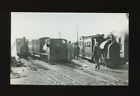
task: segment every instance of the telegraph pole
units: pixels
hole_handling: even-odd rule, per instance
[[[77,25],[77,48],[78,46],[78,23]]]
[[[78,50],[79,51],[78,47],[79,49],[78,44],[78,23],[77,26],[77,60],[79,56],[78,52],[79,54]]]

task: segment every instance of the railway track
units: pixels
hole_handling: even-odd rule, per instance
[[[46,76],[54,83],[57,85],[65,85],[65,84],[50,74],[47,73],[39,69],[39,71],[38,72],[45,77]]]
[[[91,75],[95,76],[96,74],[97,78],[100,78],[98,79],[102,80],[111,84],[115,86],[118,85],[128,85],[128,82],[118,79],[115,78],[109,75],[99,72],[88,70],[81,68],[78,69],[82,71],[83,71],[83,72],[88,74]],[[98,70],[97,69],[97,71],[98,71]]]
[[[109,75],[102,73],[101,73],[94,71],[91,72],[91,71],[81,68],[75,68],[77,69],[73,69],[76,71],[82,74],[83,74],[87,75],[91,77],[95,77],[100,80],[114,86],[119,85],[127,85],[128,83],[128,82],[120,80],[121,79],[117,79]],[[70,64],[65,64],[67,65],[71,64],[69,63]],[[60,64],[60,65],[64,66],[61,64]],[[53,64],[55,64],[54,62]],[[57,62],[57,64],[58,64],[58,63]]]
[[[67,76],[63,74],[58,72],[58,71],[48,68],[41,69],[43,68],[37,66],[39,65],[32,62],[32,66],[36,68],[36,67],[40,69],[36,70],[41,74],[48,77],[51,81],[55,82],[56,85],[83,85],[78,82]],[[48,69],[48,71],[47,71],[43,69]],[[45,67],[44,65],[43,67]]]
[[[93,77],[101,81],[101,82],[108,83],[108,85],[115,85],[113,83],[111,83],[105,80],[97,77],[97,76],[96,77],[83,72],[81,70],[74,70],[76,72],[80,73],[80,74],[88,76],[88,77],[93,78]],[[51,69],[52,70],[52,74],[53,72],[57,73],[57,75],[60,75],[70,80],[77,84],[76,85],[78,84],[78,85],[84,85],[82,83],[79,83],[78,81],[73,80],[71,77],[67,76],[53,69]],[[61,66],[61,64],[55,63],[53,61],[51,64],[57,64]],[[72,84],[73,85],[73,84]],[[75,84],[74,85],[75,85]]]
[[[49,72],[49,73],[45,71],[41,70],[40,72],[41,72],[47,76],[48,76],[53,80],[59,83],[59,85],[69,85],[70,84],[71,85],[83,85],[78,82],[74,80],[69,77],[57,72],[53,70],[51,70],[52,74]],[[58,79],[57,80],[58,76],[62,77],[61,78],[61,81],[60,78]],[[67,80],[68,83],[69,81],[69,84],[67,83],[63,83]],[[51,75],[54,74],[55,74],[55,76]],[[57,75],[57,76],[56,77],[56,75]],[[65,80],[65,81],[64,82],[64,80]]]
[[[78,80],[75,80],[71,77],[67,75],[62,72],[58,72],[60,71],[53,69],[55,68],[50,67],[46,66],[48,67],[41,65],[41,63],[36,63],[38,64],[34,63],[31,59],[30,63],[31,61],[33,67],[34,66],[35,68],[39,68],[38,72],[44,76],[46,76],[53,82],[57,85],[87,85],[85,84],[87,83],[83,84],[83,82],[79,82]],[[113,78],[110,76],[109,76],[102,74],[102,75],[97,72],[92,72],[88,70],[84,69],[80,68],[82,67],[76,68],[68,67],[75,72],[77,72],[82,75],[85,75],[86,77],[98,79],[101,82],[103,82],[107,84],[108,85],[114,86],[119,85],[124,85],[127,83]],[[49,63],[50,66],[52,65],[50,64],[55,65],[59,65],[59,67],[65,67],[65,68],[69,66],[70,65],[71,65],[71,63],[67,63],[66,65],[60,63],[50,62]],[[40,65],[43,67],[38,66]],[[46,63],[45,61],[44,63]],[[68,66],[66,66],[67,64]],[[47,69],[49,70],[46,70]]]
[[[89,71],[85,70],[83,70],[80,68],[76,69],[73,70],[75,71],[82,74],[86,75],[92,78],[96,78],[103,82],[108,83],[110,85],[116,86],[114,85],[117,85],[104,79],[98,77],[97,75],[93,74],[89,74]],[[53,64],[54,64],[54,63],[53,62]],[[60,65],[61,65],[61,64],[60,63]],[[86,73],[86,71],[87,71],[87,72]]]
[[[85,73],[86,73],[91,76],[97,76],[95,77],[103,81],[115,86],[118,85],[127,85],[127,82],[119,80],[120,79],[116,79],[110,76],[96,72],[92,72],[88,70],[84,69],[79,69],[82,71]],[[78,71],[79,71],[79,70],[78,69]]]
[[[104,78],[105,80],[108,80],[108,81],[112,82],[113,85],[128,85],[128,82],[124,80],[121,80],[120,78],[114,77],[115,76],[107,75],[111,73],[105,74],[105,73],[99,70],[97,70],[93,72],[94,71],[88,70],[83,68],[79,68],[79,70],[81,70],[86,73],[90,74],[90,75],[95,75],[96,74],[98,75],[98,77]],[[113,72],[113,75],[114,75],[115,72],[115,75],[116,75],[116,71],[111,70],[111,72]],[[123,72],[120,72],[117,70],[117,73],[122,74]],[[111,74],[112,74],[112,73]]]

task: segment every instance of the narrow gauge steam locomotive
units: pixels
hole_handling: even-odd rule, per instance
[[[24,45],[25,50],[26,48],[27,47],[29,47],[29,50],[26,50],[26,52],[22,52],[22,54],[26,54],[26,57],[30,56],[29,55],[35,57],[37,57],[44,60],[53,61],[68,61],[68,53],[67,44],[67,40],[63,39],[51,39],[48,37],[45,37],[41,38],[32,40],[27,43],[29,45],[27,46],[26,47]],[[21,55],[21,51],[23,50],[18,50],[20,51],[16,54],[20,54],[19,56]],[[22,38],[19,39],[22,40]],[[18,47],[17,49],[19,49]],[[28,53],[28,56],[27,54]]]
[[[68,61],[68,54],[67,41],[66,39],[50,39],[50,51],[49,49],[50,53],[50,56],[49,57],[51,61]]]
[[[28,40],[24,37],[22,38],[17,38],[16,41],[16,50],[17,56],[19,56],[21,58],[27,58],[29,54]]]
[[[84,58],[86,58],[90,60],[94,61],[93,53],[94,51],[94,47],[97,41],[98,42],[99,42],[103,54],[101,59],[100,60],[103,65],[107,65],[106,66],[111,68],[116,67],[122,64],[125,64],[125,62],[128,62],[128,36],[126,33],[125,35],[121,37],[117,37],[116,40],[116,42],[113,42],[113,41],[109,36],[106,38],[105,39],[103,34],[96,34],[98,35],[90,36],[82,36],[80,39],[79,45],[80,47],[80,56]]]

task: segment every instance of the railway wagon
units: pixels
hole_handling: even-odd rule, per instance
[[[38,57],[40,59],[44,59],[48,60],[48,56],[49,54],[47,50],[49,48],[48,45],[47,45],[50,39],[49,37],[43,37],[38,39],[34,39],[30,41],[29,42],[29,51],[30,55],[34,57]]]
[[[96,34],[98,35],[88,36],[82,36],[80,39],[79,45],[80,47],[80,56],[85,58],[88,59],[93,59],[92,54],[93,56],[94,48],[94,47],[96,43],[97,42],[101,43],[102,42],[105,40],[103,37],[105,35],[101,34]]]
[[[67,40],[63,39],[51,39],[47,37],[44,37],[39,39],[33,40],[31,41],[29,45],[30,46],[29,49],[30,47],[30,52],[32,56],[37,57],[44,60],[53,61],[68,61],[68,53],[67,44]]]
[[[120,65],[121,64],[126,64],[124,63],[128,62],[128,35],[122,35],[120,38],[119,36],[115,38],[116,40],[116,42],[115,42],[110,38],[112,38],[110,34],[107,38],[104,38],[104,35],[102,35],[96,34],[98,35],[90,36],[82,36],[79,43],[80,47],[80,56],[84,57],[85,58],[89,59],[93,61],[94,59],[93,55],[92,57],[94,51],[94,47],[97,41],[98,42],[99,42],[101,48],[103,55],[102,53],[102,58],[100,59],[100,63],[102,63],[102,64],[112,68],[112,67],[116,67]]]
[[[21,58],[27,58],[29,54],[28,40],[24,37],[22,38],[17,38],[16,41],[16,50],[17,56],[19,56]]]

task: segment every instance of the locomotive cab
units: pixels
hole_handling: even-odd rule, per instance
[[[50,48],[50,60],[53,61],[68,61],[68,55],[67,44],[67,40],[63,39],[51,39],[50,42],[50,46],[49,44]]]

